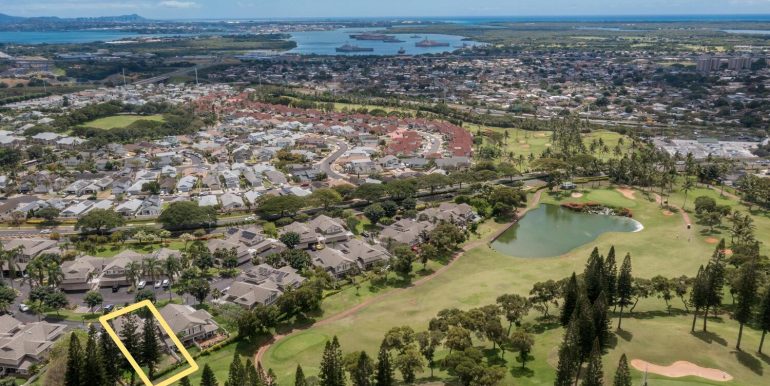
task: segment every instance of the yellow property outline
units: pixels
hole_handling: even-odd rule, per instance
[[[167,386],[197,371],[199,367],[196,363],[167,323],[150,300],[145,300],[109,314],[101,316],[99,320],[102,325],[144,383],[148,386]],[[151,380],[145,375],[141,367],[124,345],[114,330],[107,321],[137,310],[146,306],[176,346],[189,365],[189,368],[157,384],[153,384]]]

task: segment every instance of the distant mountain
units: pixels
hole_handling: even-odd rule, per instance
[[[0,13],[0,25],[18,24],[53,24],[58,23],[62,24],[77,23],[136,23],[147,22],[148,20],[136,14],[115,16],[93,17],[64,18],[54,17],[21,17],[8,15]]]

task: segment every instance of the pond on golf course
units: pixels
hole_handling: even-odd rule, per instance
[[[551,257],[563,255],[571,250],[594,240],[605,232],[637,232],[643,229],[642,224],[635,220],[626,217],[581,213],[556,205],[546,204],[541,204],[538,208],[531,210],[518,222],[505,231],[491,244],[492,248],[501,253],[512,256],[529,258],[536,257]]]

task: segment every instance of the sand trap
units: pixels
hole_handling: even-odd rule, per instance
[[[664,216],[673,216],[674,213],[668,210],[665,210],[662,212]]]
[[[577,198],[583,197],[583,194],[582,193],[574,192],[570,195],[572,196],[570,197]]]
[[[687,376],[695,376],[714,381],[729,381],[733,379],[731,375],[719,369],[705,368],[686,361],[678,361],[668,366],[661,366],[637,359],[633,359],[630,364],[639,371],[647,371],[656,374],[675,378]]]
[[[720,240],[716,238],[710,237],[705,240],[705,241],[710,244],[717,244]]]
[[[616,190],[620,193],[626,198],[631,200],[635,200],[635,193],[632,189],[628,188],[617,188]]]
[[[734,252],[730,249],[726,249],[722,251],[724,252],[723,253],[728,256],[732,255]]]

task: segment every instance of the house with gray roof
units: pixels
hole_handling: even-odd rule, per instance
[[[197,310],[188,305],[181,305],[171,303],[159,310],[160,314],[179,339],[182,344],[188,345],[196,341],[202,341],[214,335],[219,329],[218,324],[214,321],[212,316],[205,310]]]
[[[29,374],[31,367],[44,361],[55,341],[62,336],[66,327],[64,324],[56,324],[45,322],[24,323],[8,315],[1,315],[0,320],[0,375],[5,376],[11,374],[17,374],[24,375]]]

